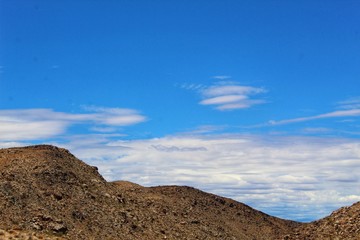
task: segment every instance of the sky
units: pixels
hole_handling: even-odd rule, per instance
[[[327,215],[337,208],[360,201],[360,55],[360,2],[356,0],[307,0],[303,1],[267,0],[186,0],[182,1],[168,0],[64,0],[60,1],[36,0],[0,0],[0,148],[38,144],[52,144],[66,148],[89,164],[98,166],[100,173],[108,180],[129,180],[145,186],[168,185],[187,185],[237,200],[272,215],[299,221],[311,221]]]

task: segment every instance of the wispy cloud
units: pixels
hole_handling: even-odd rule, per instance
[[[184,83],[182,84],[178,85],[180,84],[175,85],[183,89],[190,90],[196,90],[203,89],[205,86],[202,84],[188,83]]]
[[[360,97],[353,97],[355,98],[351,98],[343,101],[338,102],[338,104],[337,104],[339,108],[344,109],[360,109]]]
[[[349,117],[353,117],[360,116],[360,109],[350,109],[348,110],[343,110],[335,111],[323,114],[313,116],[297,118],[283,120],[275,121],[269,121],[268,125],[281,125],[295,123],[308,121],[320,119],[332,118]]]
[[[111,127],[122,127],[140,123],[146,121],[146,117],[142,115],[137,111],[132,109],[109,108],[87,107],[87,113],[72,114],[74,113],[57,112],[51,109],[27,109],[5,110],[0,110],[0,140],[5,140],[9,141],[18,140],[45,139],[63,134],[68,128],[70,126],[74,124],[87,124],[100,125],[98,129],[103,129]]]
[[[333,131],[333,129],[326,128],[322,127],[314,127],[316,128],[306,127],[308,128],[303,128],[302,131],[303,133],[310,134],[320,134],[329,133]]]
[[[160,145],[152,145],[153,148],[159,151],[166,152],[187,152],[200,151],[204,151],[208,150],[204,147],[185,147],[171,146],[167,145],[167,146],[159,144]]]
[[[262,88],[253,87],[249,86],[244,86],[240,85],[235,82],[231,81],[232,82],[220,82],[214,85],[208,87],[201,90],[201,92],[203,99],[200,103],[202,105],[214,105],[217,110],[226,110],[243,109],[248,108],[256,104],[266,103],[261,99],[252,99],[253,95],[255,95],[266,92],[266,90]]]
[[[116,132],[117,130],[117,128],[113,127],[101,127],[95,126],[89,129],[95,132],[106,133]]]
[[[89,111],[93,111],[94,113],[87,115],[91,118],[87,119],[87,120],[106,125],[115,126],[127,126],[137,124],[145,121],[147,119],[136,110],[132,109],[116,108],[108,108],[92,106],[88,106],[84,108]]]
[[[0,116],[0,140],[12,141],[17,140],[43,139],[55,136],[63,133],[69,124],[63,121],[49,120],[32,120],[24,118],[9,117],[5,118],[2,116]]]
[[[231,76],[225,75],[219,75],[211,77],[215,79],[222,80],[231,79]]]
[[[200,104],[206,105],[217,104],[224,104],[233,102],[237,102],[242,101],[247,99],[247,96],[243,95],[227,95],[223,96],[220,96],[206,99],[200,102]]]
[[[181,135],[191,135],[208,134],[218,132],[225,130],[228,127],[225,125],[202,125],[200,126],[199,126],[186,132],[182,132]]]

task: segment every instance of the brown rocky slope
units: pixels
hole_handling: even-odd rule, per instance
[[[360,240],[360,202],[358,202],[349,207],[343,207],[335,211],[329,216],[324,218],[317,221],[312,222],[308,224],[304,224],[293,232],[283,239],[300,240],[319,240],[317,239],[326,240]]]
[[[0,149],[0,228],[7,234],[1,235],[0,229],[0,239],[10,232],[23,233],[41,236],[42,239],[195,239],[282,239],[284,235],[288,235],[285,239],[303,239],[294,237],[299,237],[305,227],[312,226],[272,217],[233,200],[206,193],[190,187],[168,186],[147,188],[126,181],[106,182],[98,172],[96,167],[92,167],[79,160],[67,150],[47,145],[39,145],[28,147],[4,149]]]

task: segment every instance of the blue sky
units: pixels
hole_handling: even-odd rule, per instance
[[[127,1],[90,1],[0,0],[0,147],[18,146],[39,143],[49,143],[68,148],[86,162],[98,165],[101,173],[109,180],[126,179],[145,185],[184,184],[233,198],[276,216],[304,221],[314,220],[327,214],[338,207],[360,200],[360,193],[357,186],[360,180],[360,92],[360,28],[359,1],[228,1],[213,0],[203,1],[145,0]]]

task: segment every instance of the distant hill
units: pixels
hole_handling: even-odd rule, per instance
[[[270,216],[233,200],[211,194],[189,187],[176,186],[144,187],[134,183],[124,181],[106,182],[98,172],[96,167],[89,166],[74,156],[67,150],[47,145],[34,146],[19,148],[0,149],[0,230],[0,239],[9,239],[17,233],[18,239],[45,239],[160,239],[260,239],[325,239],[316,237],[323,236],[318,226],[326,225],[333,220],[326,219],[310,224],[302,224]],[[359,236],[359,223],[357,218],[352,228],[345,228],[346,223],[340,226],[343,232],[351,231],[352,236]],[[346,221],[359,214],[358,210],[354,211],[348,209],[339,210],[344,218],[337,218]],[[323,227],[325,233],[332,234],[339,230]],[[300,238],[308,234],[315,238]]]

